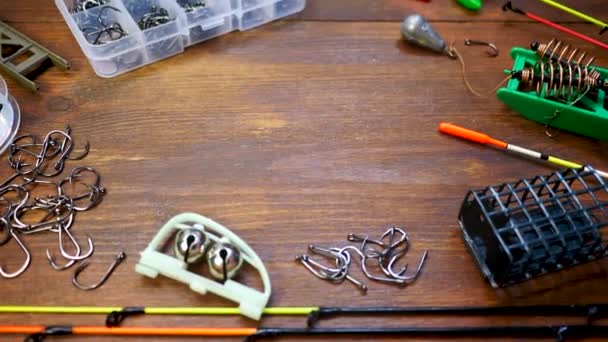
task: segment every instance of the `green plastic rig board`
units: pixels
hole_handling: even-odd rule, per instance
[[[558,129],[575,133],[600,140],[608,141],[608,112],[605,91],[600,89],[594,94],[584,96],[574,105],[538,95],[535,90],[521,90],[520,81],[516,79],[510,79],[506,86],[501,88],[497,92],[497,97],[506,104],[526,118]],[[518,47],[514,47],[511,51],[511,56],[514,60],[513,70],[521,70],[527,67],[532,67],[539,61],[539,57],[534,51]],[[608,69],[593,66],[603,78],[608,77]],[[558,115],[554,114],[558,111]]]
[[[38,91],[38,85],[26,76],[39,68],[48,60],[49,60],[62,71],[69,69],[70,65],[68,61],[37,43],[13,28],[1,21],[0,22],[0,69],[11,77],[19,84],[31,91]]]

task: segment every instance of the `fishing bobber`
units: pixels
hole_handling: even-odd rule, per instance
[[[20,111],[17,103],[13,97],[9,95],[6,83],[2,77],[0,77],[0,153],[2,153],[12,142],[17,132],[20,122]]]

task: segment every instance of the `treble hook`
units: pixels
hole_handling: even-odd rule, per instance
[[[498,56],[500,51],[496,46],[495,44],[488,42],[479,40],[475,40],[465,39],[464,44],[468,46],[475,45],[485,45],[489,47],[491,49],[487,50],[487,52],[491,57],[496,57]]]
[[[122,250],[117,256],[113,263],[110,266],[107,271],[101,279],[101,280],[96,283],[92,285],[86,286],[79,283],[77,279],[79,274],[85,269],[86,269],[88,265],[88,261],[85,261],[80,264],[75,271],[72,280],[73,285],[79,289],[87,291],[97,289],[105,283],[115,270],[126,257],[126,253]]]
[[[18,237],[14,230],[10,228],[9,232],[10,234],[20,247],[23,251],[26,256],[26,259],[23,265],[16,272],[10,273],[5,272],[0,265],[0,274],[3,278],[10,279],[15,278],[19,276],[25,272],[29,266],[31,261],[31,256],[29,251],[22,241]]]

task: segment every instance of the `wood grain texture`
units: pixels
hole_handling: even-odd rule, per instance
[[[57,249],[54,234],[28,235],[26,242],[33,253],[32,267],[17,280],[0,280],[1,304],[58,305],[232,306],[212,295],[200,296],[170,279],[146,279],[132,271],[140,252],[166,220],[183,211],[197,212],[216,220],[240,235],[265,261],[273,282],[272,306],[328,305],[379,305],[430,306],[608,302],[606,259],[497,291],[484,281],[460,238],[457,214],[467,190],[552,172],[551,167],[437,134],[438,122],[448,121],[483,131],[514,143],[608,169],[608,144],[565,133],[554,139],[546,138],[541,125],[525,120],[492,96],[483,99],[470,96],[464,87],[457,62],[401,43],[397,13],[406,8],[429,9],[439,20],[433,26],[448,39],[455,39],[468,65],[468,78],[477,89],[490,89],[504,78],[502,70],[513,65],[507,52],[511,46],[527,46],[531,40],[548,40],[556,34],[549,28],[533,23],[500,22],[505,18],[485,11],[477,17],[462,14],[457,6],[443,2],[387,1],[311,1],[307,10],[292,20],[273,23],[254,30],[227,35],[188,49],[182,54],[112,79],[97,78],[51,2],[3,1],[2,18],[71,61],[72,70],[64,74],[52,67],[37,79],[42,89],[34,95],[7,81],[22,110],[21,133],[43,134],[71,123],[77,141],[89,140],[92,148],[85,162],[73,162],[68,166],[91,165],[101,171],[108,193],[100,207],[78,216],[73,230],[82,239],[86,233],[92,235],[98,248],[82,281],[93,281],[121,248],[130,256],[103,288],[86,294],[72,287],[69,272],[52,272],[45,259],[44,249]],[[334,286],[316,279],[292,260],[311,243],[343,245],[348,232],[379,234],[392,225],[406,226],[413,243],[408,259],[412,265],[424,249],[431,251],[421,279],[406,289],[370,282],[368,295],[362,296],[349,284]],[[195,326],[255,326],[254,322],[238,317],[151,317],[129,320],[130,325]],[[100,316],[0,315],[1,323],[102,325]],[[506,322],[484,317],[467,320],[392,320],[387,324],[497,324]],[[482,48],[465,48],[460,41],[465,37],[492,40],[503,50],[497,59],[486,57]],[[0,248],[0,264],[17,267],[22,257],[12,244]],[[263,320],[265,326],[302,326],[303,318],[272,318]],[[343,326],[355,324],[387,325],[386,317],[331,322]],[[565,38],[598,56],[597,65],[608,65],[606,51]],[[578,31],[592,30],[591,24],[570,23]],[[9,176],[4,158],[0,163],[0,176]],[[601,3],[587,0],[580,8]],[[594,15],[607,14],[604,7]]]
[[[415,11],[423,14],[433,21],[531,21],[526,17],[512,13],[506,13],[502,11],[502,5],[508,0],[484,0],[484,5],[481,11],[477,13],[468,11],[458,6],[455,0],[436,0],[428,2],[417,0],[307,0],[307,9],[291,18],[296,20],[347,21],[399,21],[409,12]],[[63,23],[61,16],[55,5],[55,0],[44,1],[32,0],[11,1],[7,0],[0,4],[0,20],[6,20],[11,22],[50,23]],[[548,19],[559,22],[582,22],[582,20],[537,1],[512,0],[514,5],[530,12],[544,15]],[[608,20],[601,15],[605,12],[605,3],[601,0],[588,0],[584,1],[568,0],[558,1],[579,11],[596,17],[601,20]],[[69,3],[73,0],[65,0]]]

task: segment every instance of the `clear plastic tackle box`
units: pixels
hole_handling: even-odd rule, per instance
[[[263,24],[298,12],[304,9],[307,0],[54,0],[57,6],[97,75],[101,77],[113,77],[154,62],[183,52],[185,47],[237,30],[247,30]]]
[[[16,135],[20,122],[20,112],[18,104],[12,96],[10,96],[4,79],[0,76],[0,154],[5,151],[7,147],[11,144]]]

